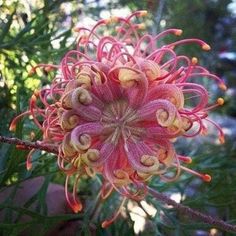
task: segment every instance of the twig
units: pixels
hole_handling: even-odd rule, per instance
[[[42,150],[51,153],[58,154],[58,149],[54,146],[45,145],[43,144],[39,141],[34,142],[26,141],[20,140],[22,139],[8,137],[2,136],[0,136],[0,142],[16,145],[20,149],[24,149],[28,150],[35,149]]]
[[[202,213],[196,210],[192,209],[191,208],[178,203],[161,193],[159,193],[153,189],[149,187],[147,187],[149,191],[149,192],[154,198],[163,202],[167,204],[168,205],[172,206],[176,209],[181,213],[185,215],[190,217],[192,219],[196,219],[200,220],[205,223],[210,225],[214,225],[214,226],[219,228],[225,230],[225,231],[236,232],[236,225],[232,225],[227,223],[222,220],[216,218]]]

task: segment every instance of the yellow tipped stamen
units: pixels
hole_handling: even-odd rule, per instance
[[[31,97],[31,102],[36,102],[37,100],[37,98],[35,94],[34,93]]]
[[[140,12],[139,10],[139,16],[141,16],[142,17],[147,15],[149,13],[145,10],[141,10]]]
[[[176,37],[177,36],[181,36],[183,32],[183,30],[181,29],[177,29],[175,32]]]
[[[136,25],[138,29],[142,30],[146,29],[146,25],[143,23],[139,24]]]
[[[109,184],[103,184],[102,187],[101,192],[101,196],[102,200],[104,200],[108,198],[112,192],[113,190],[113,186]]]
[[[14,118],[11,123],[9,129],[9,131],[15,131],[16,130],[16,126],[19,121],[23,116],[31,114],[30,113],[30,111],[25,111],[27,112],[22,113]]]
[[[227,87],[224,83],[220,83],[222,84],[219,84],[219,88],[224,91],[228,90],[227,89]]]
[[[213,109],[219,106],[225,105],[224,104],[224,99],[220,97],[219,97],[215,103],[215,104],[212,105],[205,109],[205,111]]]
[[[186,162],[187,164],[191,164],[192,163],[192,159],[189,157],[188,161],[187,159]]]
[[[73,207],[73,212],[76,213],[80,212],[82,209],[82,204],[75,204],[71,207]]]
[[[140,162],[144,165],[148,167],[152,167],[150,166],[158,168],[159,166],[159,162],[155,156],[147,155],[143,155],[141,158]]]
[[[204,181],[206,182],[210,182],[212,178],[211,177],[211,176],[207,174],[203,174],[196,171],[188,168],[184,166],[180,165],[179,167],[183,170],[186,171],[186,172],[199,177],[200,178]],[[177,164],[172,164],[175,166],[177,166]]]
[[[26,162],[26,168],[28,171],[32,169],[32,156],[35,151],[35,149],[32,149],[28,154]]]
[[[104,228],[106,228],[111,224],[113,223],[108,220],[106,220],[102,223],[101,227]]]
[[[26,167],[27,171],[31,170],[32,168],[32,163],[31,162],[27,162]]]
[[[73,165],[78,168],[81,166],[82,166],[82,161],[80,157],[82,156],[80,154],[79,157],[74,158],[72,161]]]
[[[102,226],[101,224],[102,228],[106,228],[112,224],[118,217],[126,200],[126,198],[124,197],[119,207],[111,218],[107,220],[103,221]]]
[[[225,143],[225,139],[224,135],[220,135],[219,138],[219,140],[220,144],[224,144]]]
[[[192,162],[192,158],[188,156],[178,156],[178,159],[182,161],[187,164],[191,164]]]
[[[203,176],[202,174],[202,179],[206,182],[211,182],[212,178],[210,175],[206,174],[204,174]]]
[[[119,18],[115,16],[113,16],[107,19],[104,19],[104,23],[107,24],[119,22],[118,21]]]
[[[34,92],[34,94],[36,97],[39,96],[39,90],[36,89]]]
[[[220,98],[217,99],[217,104],[221,106],[224,104],[224,99],[220,97]]]
[[[211,49],[210,45],[206,44],[205,43],[202,47],[203,50],[207,51],[211,50]]]
[[[16,122],[13,122],[10,124],[9,131],[14,132],[16,129]]]
[[[98,160],[100,155],[99,151],[96,149],[89,149],[86,154],[87,158],[89,161],[94,162]]]
[[[195,57],[193,57],[191,61],[193,65],[196,65],[198,63],[198,59]]]
[[[104,24],[108,24],[112,21],[111,20],[110,18],[106,19],[103,20]]]
[[[204,136],[207,136],[208,134],[208,130],[207,129],[203,129],[200,134]]]

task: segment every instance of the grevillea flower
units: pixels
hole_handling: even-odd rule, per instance
[[[191,158],[176,153],[173,143],[179,137],[189,138],[206,133],[207,127],[203,122],[209,122],[218,129],[220,142],[224,143],[224,136],[220,127],[208,118],[208,111],[223,104],[224,100],[220,98],[213,104],[209,104],[209,93],[202,85],[197,83],[202,77],[215,81],[222,90],[227,89],[222,80],[198,64],[197,58],[189,58],[183,55],[177,55],[174,49],[180,45],[194,43],[198,45],[204,50],[209,50],[210,46],[201,40],[197,39],[184,39],[162,46],[158,46],[159,42],[167,35],[181,36],[182,30],[178,29],[169,29],[159,34],[154,36],[140,32],[145,26],[137,23],[138,18],[146,15],[147,11],[137,11],[125,18],[117,17],[98,21],[96,25],[91,29],[83,27],[76,29],[79,35],[76,49],[67,52],[59,65],[49,65],[41,64],[35,67],[32,72],[41,67],[48,71],[53,69],[57,70],[57,74],[49,86],[41,89],[33,94],[30,100],[29,110],[23,114],[31,115],[36,125],[42,130],[43,136],[41,144],[54,146],[58,148],[58,165],[67,174],[66,183],[66,196],[69,204],[75,212],[81,211],[82,206],[76,195],[77,184],[82,175],[92,176],[96,174],[102,176],[103,182],[101,190],[101,197],[107,198],[114,189],[124,197],[139,200],[146,196],[148,181],[153,177],[167,182],[176,180],[182,170],[195,175],[208,182],[212,178],[206,174],[202,174],[188,168],[184,164],[191,163]],[[68,180],[72,175],[76,175],[72,198],[68,193]],[[108,36],[100,35],[100,27],[109,26],[115,31]],[[103,222],[103,227],[107,226],[117,217],[119,209],[112,218]],[[12,123],[11,130],[15,127],[16,122],[23,115],[19,115]],[[27,167],[31,168],[31,152],[27,159]]]

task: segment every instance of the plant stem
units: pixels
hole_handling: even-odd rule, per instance
[[[191,208],[178,203],[168,197],[163,194],[156,191],[150,187],[147,187],[149,192],[154,198],[163,202],[167,204],[168,205],[172,206],[176,209],[181,213],[185,215],[190,217],[190,219],[196,219],[200,220],[205,223],[216,227],[223,230],[232,232],[236,232],[236,225],[232,225],[227,223],[222,220],[216,218],[209,215],[204,214],[196,210],[192,209]]]
[[[39,141],[34,142],[26,141],[20,140],[22,139],[8,137],[2,136],[0,136],[0,142],[16,145],[19,149],[24,149],[28,150],[35,149],[42,150],[51,153],[58,154],[58,148],[54,146],[50,145],[45,145],[43,144]]]

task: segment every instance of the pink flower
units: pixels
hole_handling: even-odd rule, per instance
[[[31,97],[29,111],[24,114],[31,114],[36,124],[43,132],[42,144],[52,145],[58,147],[58,165],[67,174],[66,185],[66,195],[69,204],[76,213],[83,207],[76,197],[76,191],[77,183],[81,176],[86,175],[90,176],[97,174],[103,176],[103,186],[101,190],[101,196],[106,199],[114,189],[118,191],[122,196],[138,200],[143,198],[147,191],[146,186],[149,180],[154,176],[164,181],[173,181],[177,179],[182,169],[199,177],[206,181],[210,181],[211,177],[189,169],[181,163],[191,163],[191,158],[177,154],[173,144],[174,140],[179,137],[191,138],[199,134],[205,133],[207,129],[203,122],[207,121],[216,126],[219,132],[219,141],[224,142],[223,132],[219,126],[207,118],[209,110],[223,104],[224,100],[220,97],[214,105],[208,105],[209,96],[207,90],[201,85],[197,83],[201,77],[215,80],[219,87],[225,91],[226,87],[221,79],[207,71],[204,67],[197,65],[198,61],[195,57],[191,59],[183,55],[177,55],[174,48],[184,44],[196,43],[204,50],[209,50],[210,46],[201,40],[197,39],[184,39],[162,46],[157,46],[162,38],[171,34],[178,36],[182,34],[182,29],[169,29],[155,36],[147,34],[141,34],[140,30],[144,28],[144,24],[135,24],[137,18],[146,15],[146,11],[138,11],[127,17],[116,17],[106,20],[100,20],[92,29],[78,28],[79,36],[76,50],[69,51],[58,66],[52,65],[38,65],[46,70],[57,69],[57,75],[48,88],[43,88]],[[108,36],[100,35],[100,26],[117,25],[116,32]],[[77,175],[73,192],[73,199],[69,198],[67,188],[68,180],[71,175]],[[118,215],[119,209],[111,219],[103,222],[103,227],[108,226]],[[27,162],[30,169],[30,154]]]

